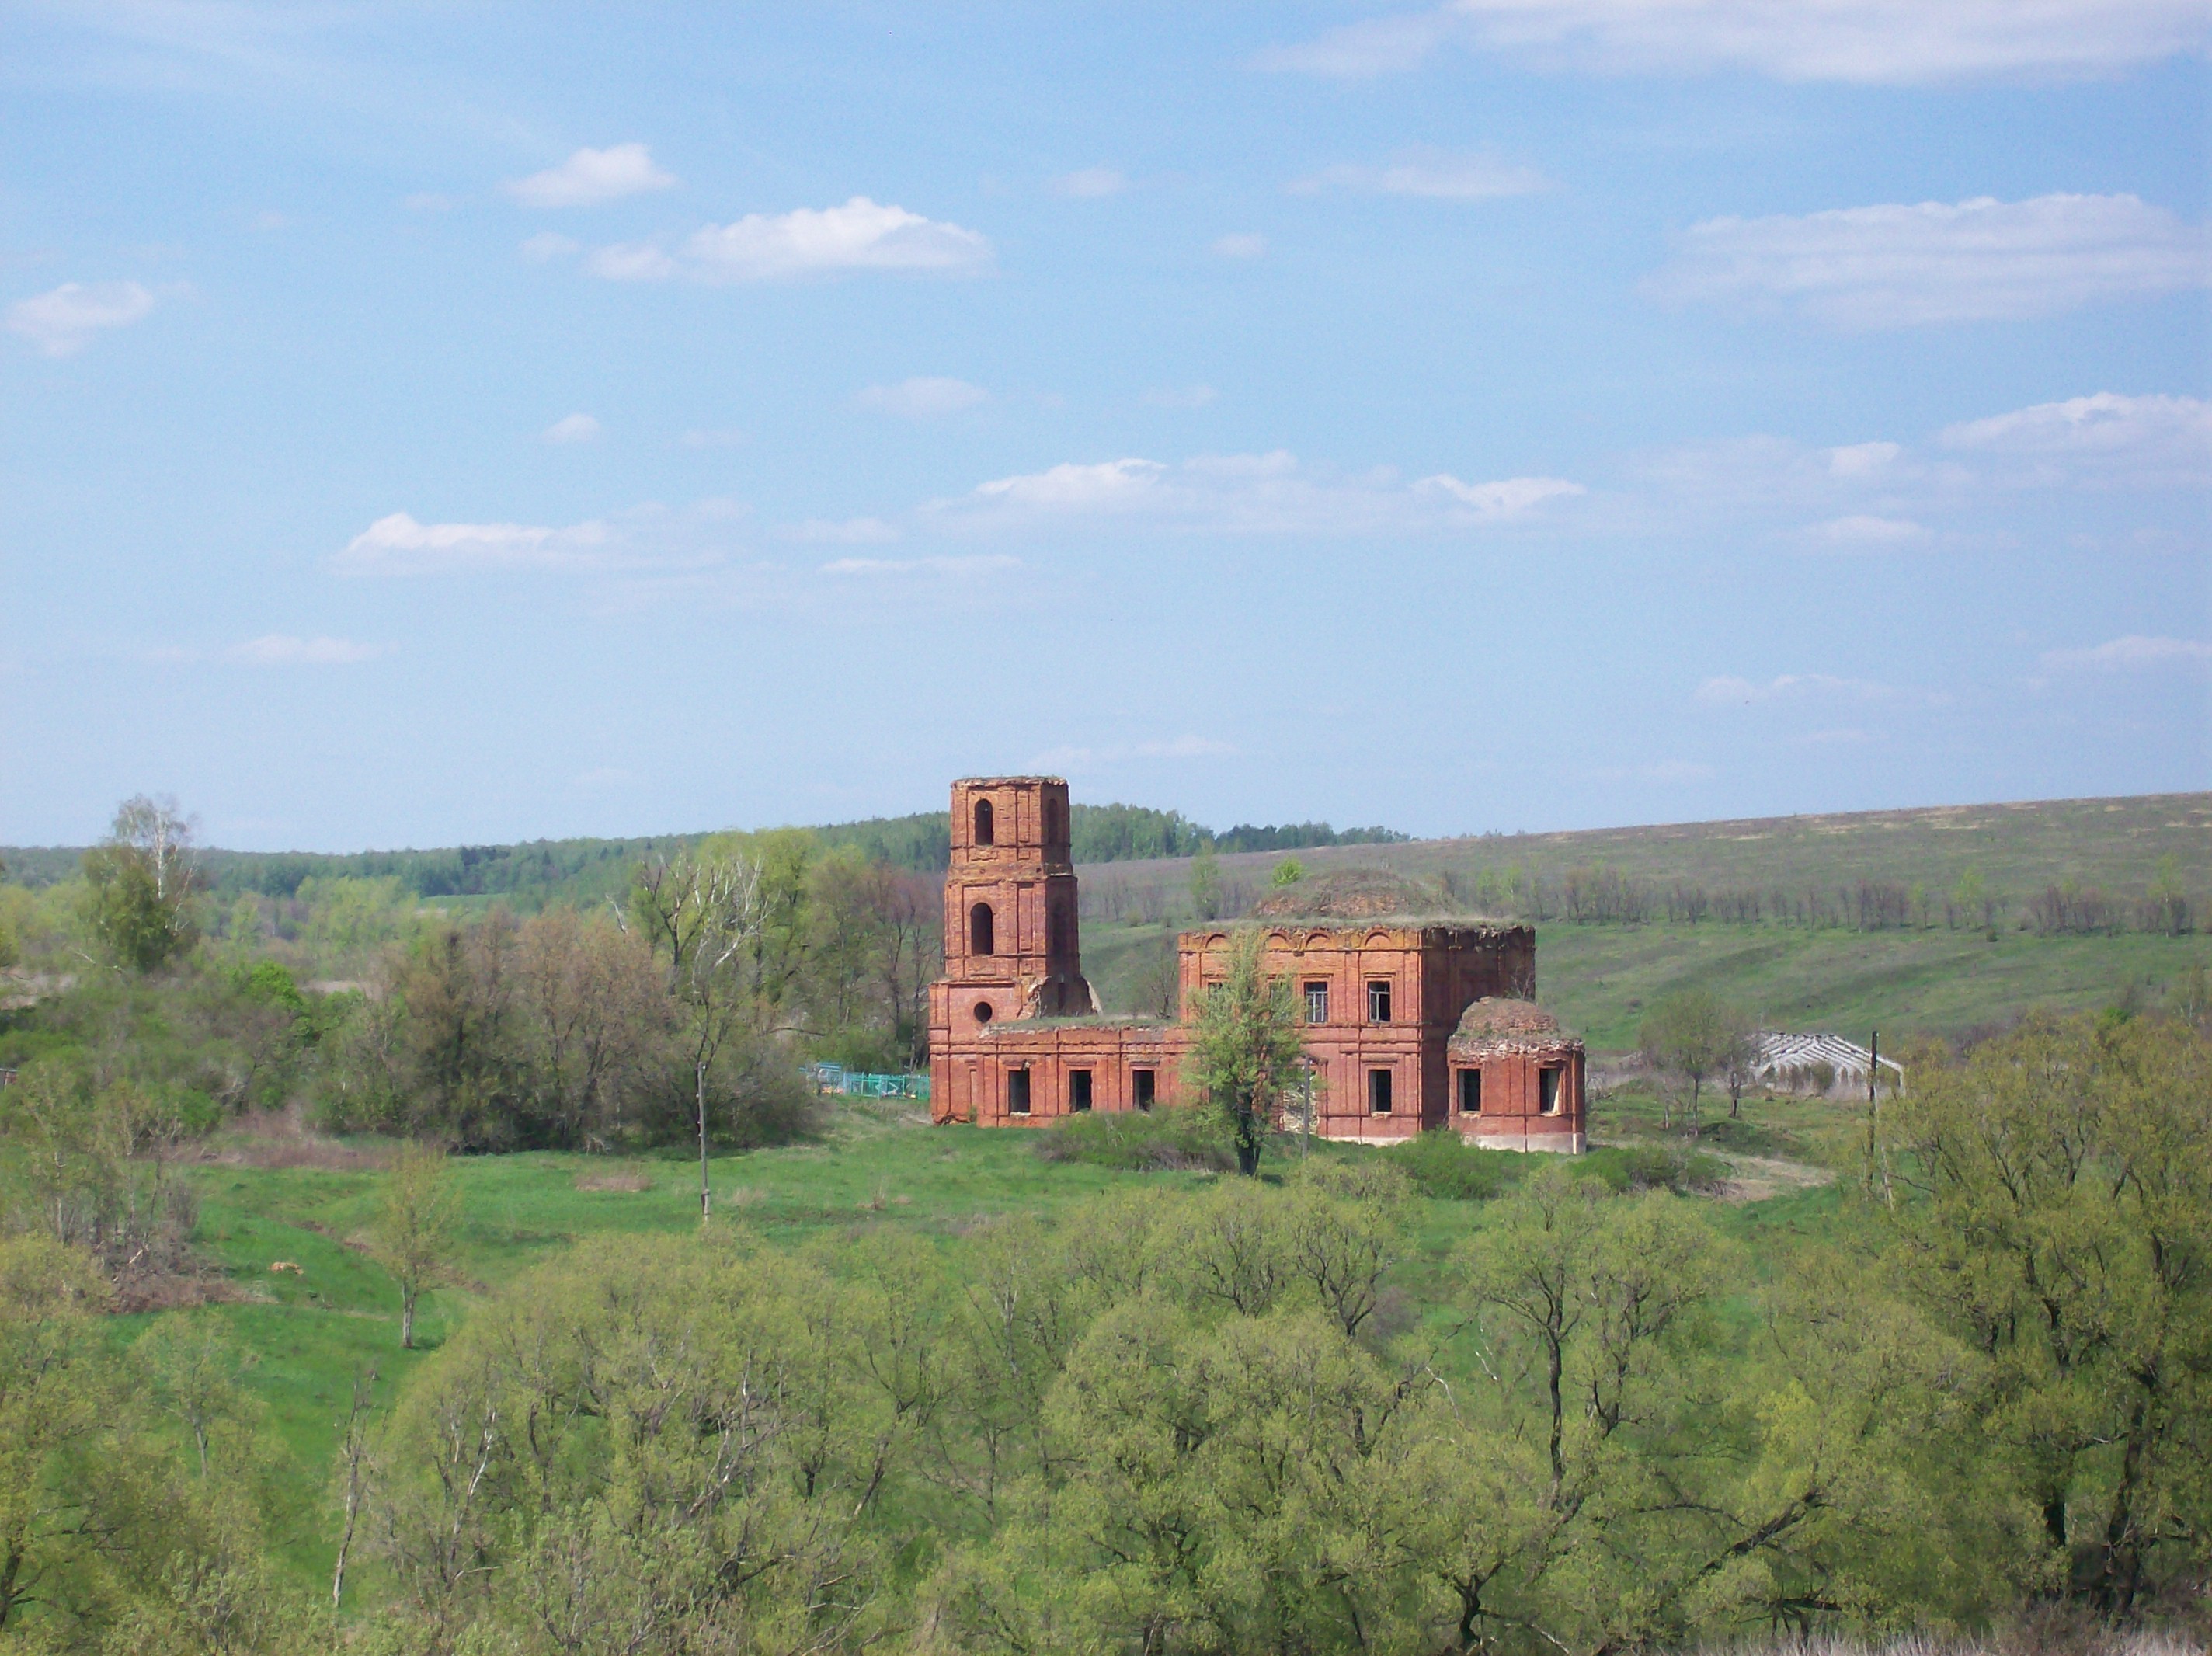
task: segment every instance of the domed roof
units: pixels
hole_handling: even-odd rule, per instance
[[[1255,918],[1303,918],[1361,920],[1392,916],[1433,913],[1442,906],[1435,892],[1388,868],[1365,867],[1347,868],[1304,880],[1271,892],[1254,904],[1249,913]]]
[[[1545,1047],[1573,1044],[1576,1038],[1563,1030],[1556,1016],[1531,1001],[1508,997],[1484,997],[1468,1007],[1449,1041],[1452,1046],[1513,1046]]]

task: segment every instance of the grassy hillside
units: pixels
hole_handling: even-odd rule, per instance
[[[1888,1039],[1923,1033],[1952,1038],[2012,1020],[2032,1008],[2100,1009],[2132,995],[2143,1006],[2162,1005],[2172,996],[2192,961],[2212,971],[2212,936],[2042,936],[2008,931],[1991,943],[1980,932],[1845,930],[1661,923],[1633,927],[1549,922],[1537,926],[1539,995],[1598,1051],[1632,1049],[1645,1008],[1669,990],[1693,985],[1709,988],[1748,1011],[1764,1026],[1863,1036],[1876,1028]],[[1091,924],[1083,934],[1085,970],[1109,1011],[1137,1011],[1147,968],[1175,943],[1172,925]]]
[[[1993,890],[2019,900],[2047,886],[2071,880],[2132,900],[2148,893],[2167,860],[2192,894],[2212,892],[2212,794],[2199,793],[1762,819],[1540,834],[1500,835],[1301,850],[1296,859],[1313,873],[1346,866],[1382,866],[1436,880],[1449,874],[1471,891],[1486,874],[1516,869],[1528,876],[1560,876],[1571,868],[1600,867],[1656,881],[1690,881],[1717,888],[1836,887],[1865,880],[1952,890],[1971,868]],[[1161,859],[1085,869],[1085,913],[1139,912],[1149,901],[1182,908],[1189,876],[1189,861]],[[1249,894],[1261,889],[1283,854],[1242,853],[1221,858],[1224,880]]]

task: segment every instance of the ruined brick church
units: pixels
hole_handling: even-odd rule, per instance
[[[1139,1111],[1182,1099],[1178,1072],[1198,999],[1226,975],[1231,941],[1249,927],[1264,928],[1263,970],[1291,982],[1303,1012],[1316,1134],[1347,1142],[1389,1142],[1445,1126],[1487,1148],[1580,1153],[1584,1148],[1584,1047],[1534,1002],[1534,935],[1529,927],[1441,915],[1419,888],[1379,871],[1325,876],[1273,892],[1242,921],[1206,925],[1180,935],[1178,1020],[1103,1015],[1083,971],[1066,782],[1056,777],[968,778],[952,785],[951,861],[945,887],[944,974],[930,989],[933,1117],[939,1123],[1033,1125],[1084,1111]],[[1285,1106],[1285,1125],[1304,1122],[1304,1087]]]

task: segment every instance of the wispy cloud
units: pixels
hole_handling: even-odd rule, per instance
[[[2139,64],[2205,52],[2212,28],[2195,0],[1948,0],[1937,5],[1906,0],[1455,0],[1437,8],[1368,20],[1260,54],[1256,67],[1342,77],[1364,77],[1411,70],[1448,43],[1540,68],[1611,74],[1698,73],[1740,69],[1786,81],[1893,85],[1992,79],[2057,79],[2106,76]]]
[[[935,556],[908,559],[891,559],[854,557],[835,560],[821,566],[821,573],[842,578],[878,579],[923,575],[970,581],[1006,574],[1021,567],[1021,560],[1006,555],[975,555],[968,556]]]
[[[1128,187],[1128,180],[1118,168],[1101,166],[1078,170],[1057,176],[1049,181],[1048,187],[1054,194],[1073,199],[1091,199],[1106,198],[1123,193]]]
[[[1185,761],[1233,756],[1238,750],[1229,742],[1186,734],[1171,739],[1124,741],[1099,746],[1061,746],[1046,750],[1027,761],[1028,768],[1043,772],[1079,774],[1133,761],[1157,760]]]
[[[2212,642],[2171,637],[2129,635],[2090,648],[2059,649],[2045,652],[2039,661],[2047,670],[2057,671],[2121,673],[2181,667],[2202,667],[2212,664]]]
[[[1796,703],[1933,705],[1945,699],[1936,693],[1869,680],[1820,673],[1783,674],[1760,683],[1734,675],[1707,678],[1694,692],[1693,699],[1703,706],[1735,707]]]
[[[1213,387],[1203,383],[1179,387],[1157,387],[1144,393],[1143,401],[1152,406],[1177,409],[1194,409],[1206,406],[1217,400],[1218,393]]]
[[[965,496],[925,508],[939,522],[975,525],[1045,519],[1065,522],[1144,519],[1190,530],[1243,533],[1354,533],[1448,531],[1528,517],[1550,501],[1581,495],[1583,486],[1561,478],[1518,478],[1470,484],[1446,473],[1408,482],[1386,468],[1351,477],[1310,473],[1286,452],[1263,454],[1199,456],[1173,466],[1144,458],[1062,463],[1042,471],[986,481]]]
[[[1804,533],[1806,539],[1817,546],[1840,551],[1876,551],[1894,550],[1923,543],[1930,538],[1927,527],[1909,519],[1869,514],[1853,514],[1831,519],[1809,527]]]
[[[223,653],[229,661],[256,667],[339,666],[365,662],[391,653],[389,645],[368,644],[326,636],[306,638],[272,633],[232,647]]]
[[[776,532],[780,539],[803,544],[839,545],[882,545],[899,540],[902,532],[896,526],[875,516],[860,516],[841,520],[810,520],[784,527]]]
[[[332,560],[332,567],[341,575],[400,576],[540,570],[595,570],[618,567],[623,563],[604,522],[593,521],[562,528],[513,523],[420,522],[403,511],[380,519],[350,541]]]
[[[627,142],[605,149],[579,149],[560,165],[505,185],[507,193],[528,206],[547,209],[592,205],[639,193],[665,190],[677,185],[677,178],[656,167],[645,143]]]
[[[693,429],[684,433],[681,441],[685,447],[698,449],[717,449],[739,447],[750,441],[750,434],[741,428],[717,428],[714,429]]]
[[[990,241],[976,232],[857,195],[841,206],[774,215],[753,214],[726,225],[707,224],[671,250],[657,241],[619,244],[598,249],[585,265],[594,275],[614,280],[660,280],[679,277],[710,284],[794,279],[854,270],[971,274],[988,269],[994,255]]]
[[[580,244],[568,236],[548,231],[535,234],[520,243],[519,251],[525,259],[533,263],[546,263],[573,255],[580,251]]]
[[[1211,245],[1211,251],[1218,257],[1243,260],[1254,259],[1264,256],[1267,249],[1267,242],[1264,235],[1250,233],[1235,233],[1218,236]]]
[[[2205,231],[2131,195],[2050,195],[2011,204],[1983,198],[1956,204],[1888,204],[1753,219],[1720,217],[1696,224],[1684,235],[1678,259],[1647,284],[1655,295],[1669,301],[1717,302],[1759,298],[1790,306],[1821,322],[1845,328],[1876,329],[1960,321],[2021,320],[2054,314],[2096,302],[2153,297],[2212,283],[2212,244]]]
[[[11,304],[5,315],[8,330],[37,346],[46,356],[58,358],[76,353],[100,333],[138,322],[151,314],[155,305],[155,294],[137,282],[123,281],[84,284],[72,282]]]
[[[542,441],[550,445],[562,446],[588,442],[596,440],[602,433],[602,426],[596,418],[586,413],[577,412],[569,415],[555,423],[542,433]]]
[[[1316,194],[1332,192],[1394,195],[1465,202],[1524,195],[1547,188],[1547,181],[1540,173],[1482,154],[1457,154],[1426,148],[1407,150],[1384,166],[1335,165],[1286,186],[1291,194]]]
[[[1949,449],[2015,463],[2030,480],[2048,482],[2070,477],[2086,480],[2199,488],[2212,486],[2212,403],[2186,396],[2119,394],[2108,392],[2043,404],[1945,428],[1938,441]]]
[[[872,385],[858,393],[854,399],[860,407],[908,418],[925,418],[966,411],[989,400],[989,393],[979,386],[951,377],[914,377],[890,385]]]

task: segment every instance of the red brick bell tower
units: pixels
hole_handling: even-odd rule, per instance
[[[1080,967],[1077,882],[1070,855],[1068,784],[1059,777],[963,778],[951,789],[950,862],[945,886],[944,935],[945,976],[932,987],[930,1011],[933,1096],[940,1112],[951,1104],[952,1059],[973,1050],[983,1029],[995,1023],[1096,1014],[1097,1004]]]

